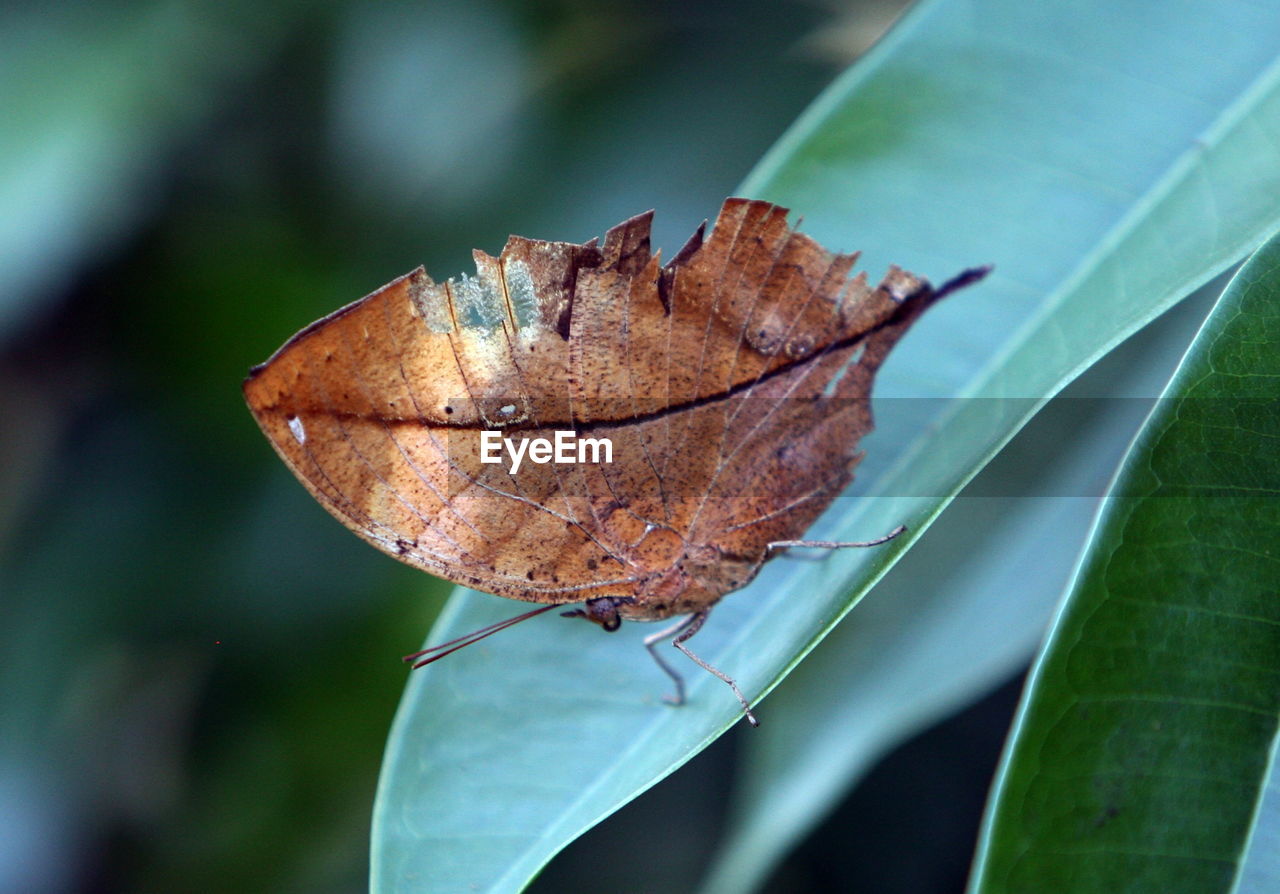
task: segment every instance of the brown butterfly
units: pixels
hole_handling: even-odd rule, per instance
[[[765,561],[791,546],[873,546],[903,531],[858,544],[797,540],[853,478],[859,439],[872,429],[869,399],[874,375],[890,350],[925,309],[948,293],[985,275],[986,268],[968,270],[935,291],[927,281],[894,266],[875,288],[850,272],[858,255],[832,253],[787,225],[787,210],[767,202],[729,198],[708,235],[705,223],[665,267],[650,250],[651,211],[609,229],[601,246],[511,238],[497,259],[475,251],[476,274],[435,284],[421,267],[301,330],[244,381],[248,407],[279,455],[320,503],[355,533],[391,556],[453,582],[545,607],[410,656],[417,667],[537,613],[579,602],[583,607],[567,612],[615,631],[623,620],[682,619],[645,640],[650,652],[676,684],[675,704],[684,701],[683,679],[654,649],[664,639],[731,686],[754,726],[752,709],[732,679],[699,658],[686,646],[722,595],[750,583]]]

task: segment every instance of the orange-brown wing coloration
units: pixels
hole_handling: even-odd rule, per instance
[[[897,340],[936,296],[926,281],[894,267],[877,287],[849,274],[857,256],[832,253],[788,226],[785,209],[765,202],[728,198],[709,234],[702,227],[666,267],[649,251],[650,212],[609,230],[602,245],[545,242],[512,237],[497,259],[476,251],[477,274],[437,284],[420,268],[304,329],[252,373],[243,386],[251,411],[279,454],[318,500],[352,530],[381,550],[443,578],[510,598],[556,604],[623,596],[622,617],[652,619],[704,609],[751,579],[768,556],[769,542],[798,538],[852,478],[859,439],[871,429],[869,398],[874,373]],[[563,432],[612,444],[612,462],[542,463],[481,462],[484,430],[518,441]]]

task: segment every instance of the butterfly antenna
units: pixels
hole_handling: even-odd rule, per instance
[[[440,659],[451,653],[477,642],[495,633],[547,611],[562,607],[553,603],[505,620],[497,622],[448,641],[402,657],[405,662],[413,662],[412,668],[417,669]]]

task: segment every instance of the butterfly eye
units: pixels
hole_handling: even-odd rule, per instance
[[[565,617],[580,617],[599,625],[607,632],[614,632],[620,628],[622,619],[618,611],[619,606],[635,602],[632,598],[601,597],[586,601],[584,609],[577,609],[560,613]]]

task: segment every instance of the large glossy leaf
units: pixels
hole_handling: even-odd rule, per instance
[[[855,491],[880,498],[838,501],[816,531],[842,537],[870,537],[905,521],[912,533],[879,550],[845,552],[821,563],[772,563],[750,588],[723,601],[696,642],[703,656],[736,675],[749,695],[767,692],[824,635],[1044,400],[1119,341],[1244,253],[1279,219],[1277,146],[1265,129],[1280,113],[1280,95],[1269,55],[1280,36],[1280,11],[1203,2],[1119,13],[1108,4],[1043,5],[941,0],[923,5],[818,101],[749,178],[742,191],[791,205],[805,215],[806,229],[834,248],[862,248],[874,273],[891,260],[942,277],[972,263],[996,262],[995,278],[934,310],[900,346],[878,380],[878,425]],[[566,842],[685,761],[740,717],[732,696],[713,677],[693,678],[686,709],[661,706],[665,682],[639,646],[640,624],[609,638],[585,626],[542,617],[413,676],[390,738],[374,816],[372,877],[375,890],[507,890],[520,887]],[[456,595],[431,636],[437,641],[512,614],[512,606],[492,597],[463,593]],[[959,396],[990,400],[883,400]],[[1189,48],[1214,46],[1188,65]]]
[[[992,800],[974,877],[977,891],[1228,891],[1241,881],[1260,891],[1276,871],[1274,796],[1263,805],[1280,727],[1280,388],[1280,242],[1267,245],[1240,271],[1208,320],[1127,458],[1051,636],[1032,673]]]
[[[731,826],[704,887],[708,894],[749,890],[761,884],[780,856],[833,806],[884,751],[1006,678],[1030,659],[1069,580],[1108,481],[1223,285],[1220,277],[1112,352],[1048,404],[968,486],[858,607],[786,678],[769,705],[769,723],[744,739]]]

